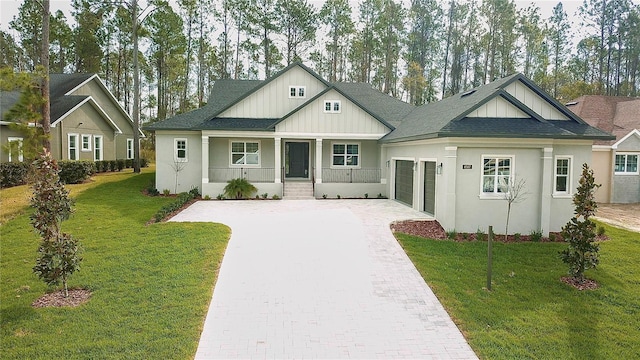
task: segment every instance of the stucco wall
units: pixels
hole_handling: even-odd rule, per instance
[[[612,158],[612,151],[609,149],[593,149],[592,160],[591,166],[594,172],[595,183],[602,185],[595,191],[595,198],[598,203],[607,203],[611,202],[611,188],[613,167]]]
[[[194,187],[200,188],[202,180],[201,164],[202,160],[201,153],[202,149],[200,132],[176,132],[170,133],[163,131],[156,131],[156,187],[160,192],[165,189],[169,189],[171,193],[188,191]],[[187,157],[188,161],[181,164],[185,167],[178,173],[177,184],[174,157],[174,139],[187,139]]]
[[[613,179],[614,185],[614,190],[612,198],[612,203],[635,203],[640,202],[640,175],[614,175]]]
[[[56,125],[56,127],[60,127],[61,137],[55,145],[59,147],[61,158],[65,160],[69,160],[68,148],[69,144],[68,139],[69,134],[78,134],[78,148],[79,160],[94,160],[95,135],[103,135],[103,160],[116,160],[115,145],[115,130],[109,124],[104,121],[102,116],[88,101]],[[91,151],[85,151],[81,149],[81,135],[91,135]]]
[[[13,130],[9,129],[9,127],[4,125],[0,125],[0,144],[4,145],[8,143],[8,138],[11,137],[25,138],[24,134]],[[9,156],[7,152],[4,148],[0,148],[0,162],[7,162]]]

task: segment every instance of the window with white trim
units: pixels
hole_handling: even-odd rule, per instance
[[[103,137],[100,135],[95,135],[94,138],[94,161],[99,161],[103,160]]]
[[[68,134],[68,159],[71,160],[78,160],[78,134]]]
[[[572,159],[570,156],[557,156],[555,159],[554,182],[554,193],[562,195],[562,194],[569,195],[571,192],[572,161]]]
[[[260,165],[260,158],[259,154],[260,148],[260,141],[231,141],[230,144],[230,161],[232,166],[245,165],[252,166],[256,166]]]
[[[126,142],[126,159],[133,159],[134,157],[134,139],[127,139]]]
[[[91,135],[83,134],[81,137],[81,150],[84,151],[91,151]]]
[[[182,138],[180,139],[174,139],[174,157],[175,161],[180,162],[188,162],[188,158],[187,139]]]
[[[8,162],[21,162],[24,160],[23,151],[23,137],[8,137]]]
[[[512,176],[513,156],[483,156],[482,159],[483,164],[482,185],[482,194],[503,194],[508,192],[510,182],[512,181]]]
[[[622,154],[618,153],[615,157],[615,174],[639,174],[638,167],[638,154],[631,154],[633,153],[626,154]]]
[[[360,167],[360,162],[359,160],[360,156],[359,151],[360,147],[358,143],[332,143],[332,166],[339,167]]]
[[[341,111],[341,102],[338,100],[325,100],[324,103],[324,112],[327,113],[340,113]]]
[[[289,86],[289,98],[305,98],[306,96],[306,87],[304,86]]]

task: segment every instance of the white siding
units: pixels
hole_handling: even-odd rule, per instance
[[[568,118],[545,100],[520,81],[516,81],[505,88],[505,90],[528,107],[537,113],[545,119],[550,120],[568,120]]]
[[[529,118],[529,116],[521,110],[501,97],[496,97],[491,100],[468,115],[468,117],[484,117],[507,118]]]
[[[264,86],[241,101],[219,115],[219,117],[244,118],[279,118],[287,114],[311,98],[316,95],[326,87],[323,83],[300,67],[297,66],[292,68],[286,73],[274,79]],[[306,86],[306,96],[303,98],[289,98],[289,86]]]
[[[350,102],[347,98],[332,90],[323,95],[276,126],[276,132],[281,133],[321,133],[326,134],[330,133],[343,134],[378,134],[381,136],[389,132],[389,129],[379,121],[354,104]],[[341,104],[341,109],[340,113],[324,113],[324,100],[338,100]]]

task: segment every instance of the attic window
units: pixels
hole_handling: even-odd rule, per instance
[[[324,112],[327,113],[340,113],[341,111],[341,102],[338,100],[325,100],[324,103]]]
[[[305,98],[306,96],[306,87],[304,86],[289,86],[289,98]]]
[[[461,97],[465,97],[472,94],[476,92],[476,89],[471,89],[473,90],[469,90],[461,94]]]
[[[569,106],[576,105],[579,103],[575,101],[572,102],[569,102],[565,104],[565,106]]]

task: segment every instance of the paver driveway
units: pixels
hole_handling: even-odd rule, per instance
[[[457,328],[396,241],[389,229],[389,223],[394,220],[425,218],[423,214],[390,200],[285,200],[281,201],[203,201],[196,203],[176,216],[170,221],[211,221],[224,223],[231,227],[232,235],[225,254],[195,359],[232,358],[352,358],[473,359],[477,358]]]

